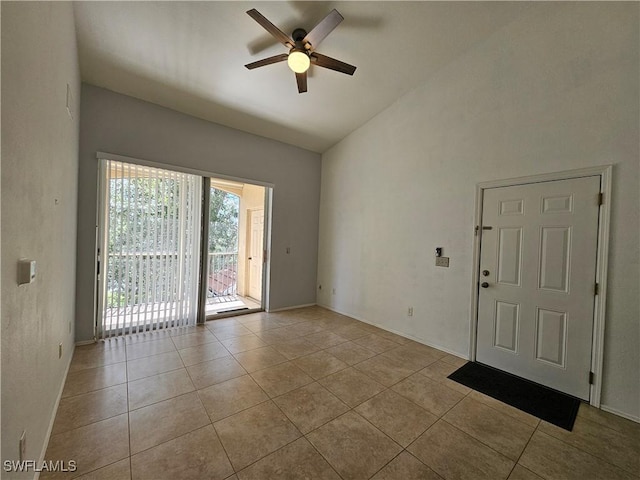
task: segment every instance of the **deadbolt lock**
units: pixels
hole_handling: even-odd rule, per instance
[[[490,275],[490,272],[487,270],[483,270],[482,273],[483,277],[484,275],[485,277]]]

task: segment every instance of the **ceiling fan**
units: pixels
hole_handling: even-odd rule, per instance
[[[295,73],[299,93],[307,92],[307,71],[312,63],[319,66],[350,75],[355,72],[356,67],[330,57],[319,54],[315,50],[320,43],[344,19],[338,11],[334,9],[308,33],[302,28],[295,29],[290,38],[255,9],[250,9],[247,13],[277,40],[289,49],[289,53],[280,54],[247,64],[245,67],[251,70],[260,67],[280,62],[287,61],[289,68]]]

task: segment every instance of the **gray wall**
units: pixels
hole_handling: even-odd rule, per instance
[[[272,232],[270,310],[315,303],[321,156],[315,153],[192,117],[146,102],[83,83],[82,91],[80,149],[77,270],[76,341],[90,340],[93,335],[94,259],[95,246],[97,165],[96,152],[100,151],[240,178],[274,184]],[[286,254],[286,247],[291,247],[291,254]]]
[[[38,460],[42,454],[73,349],[73,329],[75,284],[78,153],[80,85],[72,4],[55,2],[17,3],[1,2],[2,30],[2,175],[1,179],[2,255],[2,386],[2,460],[18,460],[20,434],[27,430],[27,459]],[[32,284],[17,286],[17,260],[23,257],[37,261],[37,277]],[[66,108],[67,83],[73,95],[73,121],[68,115]],[[7,478],[30,478],[31,474],[6,474]],[[63,357],[58,359],[58,345],[63,342]]]
[[[499,31],[438,72],[427,83],[402,98],[323,155],[320,229],[319,282],[323,287],[318,296],[318,303],[412,336],[444,349],[466,357],[469,345],[475,187],[480,182],[609,164],[614,164],[611,227],[602,404],[611,411],[640,419],[639,251],[639,121],[639,4],[614,2],[543,2],[531,5],[530,13]],[[452,261],[449,269],[434,267],[434,248],[441,246]],[[414,317],[406,317],[407,307],[414,306]]]

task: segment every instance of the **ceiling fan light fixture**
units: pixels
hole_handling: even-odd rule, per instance
[[[293,72],[298,73],[302,73],[306,72],[309,68],[310,64],[310,59],[308,54],[304,51],[300,49],[295,48],[290,51],[288,56],[287,61],[289,67]]]
[[[299,93],[307,92],[307,72],[313,59],[314,66],[330,69],[344,74],[353,75],[357,67],[327,56],[322,55],[316,51],[318,44],[344,19],[335,8],[308,33],[305,29],[296,28],[289,37],[254,8],[246,12],[251,17],[277,40],[286,47],[289,52],[276,55],[246,64],[245,67],[250,70],[272,64],[287,61],[289,68],[294,72]]]

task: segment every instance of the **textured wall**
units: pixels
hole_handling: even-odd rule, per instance
[[[46,2],[2,2],[2,176],[1,180],[2,234],[2,460],[17,460],[19,456],[19,439],[23,430],[27,431],[27,459],[38,460],[42,453],[73,349],[73,333],[75,281],[80,82],[72,7],[70,3]],[[21,257],[37,261],[37,277],[32,284],[17,286],[17,262]],[[67,83],[73,96],[72,120],[67,113]],[[16,474],[6,475],[11,478],[26,478],[34,476],[32,472],[21,477]],[[63,343],[63,357],[58,359],[58,343]]]
[[[507,26],[435,74],[429,82],[399,100],[323,155],[318,280],[322,287],[317,302],[409,335],[463,356],[468,355],[471,292],[475,187],[478,182],[610,164],[614,164],[609,276],[602,403],[610,409],[639,419],[640,415],[639,274],[639,66],[638,23],[640,6],[636,3],[545,2],[533,5],[528,15]],[[438,245],[452,259],[450,268],[435,268],[433,254]],[[406,317],[407,307],[414,306],[414,317]]]

